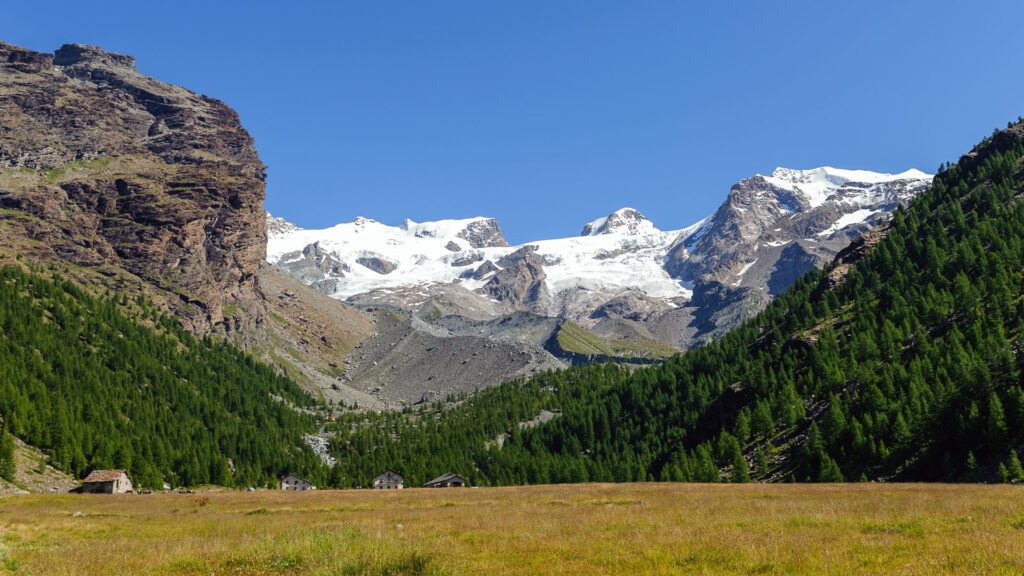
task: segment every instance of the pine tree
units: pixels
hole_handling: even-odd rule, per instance
[[[769,464],[764,452],[761,447],[758,447],[755,454],[755,463],[757,467],[757,472],[760,476],[764,476],[768,473],[769,469]]]
[[[1008,429],[1002,404],[997,396],[994,392],[989,395],[987,427],[989,445],[993,448],[997,450],[1004,444]]]
[[[732,462],[732,469],[730,477],[730,481],[733,483],[746,483],[750,482],[749,467],[741,451],[734,454]]]
[[[1005,463],[1000,463],[998,467],[997,473],[997,477],[1000,483],[1008,483],[1010,480],[1008,469]]]
[[[843,482],[844,478],[837,463],[831,458],[826,455],[822,459],[817,480],[820,482]]]
[[[7,433],[6,426],[0,432],[0,477],[8,481],[13,481],[16,470],[15,467],[15,446],[13,438]]]
[[[969,451],[965,463],[965,476],[968,481],[974,481],[977,477],[977,468],[978,466],[976,458],[973,451]]]
[[[1011,450],[1009,458],[1006,465],[1007,481],[1015,483],[1024,481],[1024,469],[1015,451]]]

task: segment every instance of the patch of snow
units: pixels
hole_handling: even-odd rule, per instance
[[[867,220],[879,211],[867,209],[861,209],[851,213],[843,215],[831,226],[827,229],[817,233],[817,236],[826,237],[831,235],[851,225],[861,223]]]
[[[599,230],[603,227],[609,217],[602,217],[594,220],[590,222],[585,225],[584,229],[589,229],[589,235],[593,236],[599,234]]]
[[[737,276],[742,276],[760,259],[755,259],[755,260],[749,263],[745,264],[737,274]]]

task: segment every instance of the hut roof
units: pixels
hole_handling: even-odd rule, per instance
[[[126,475],[126,471],[121,469],[117,470],[93,470],[82,482],[112,482],[117,480],[122,474]]]
[[[427,483],[427,485],[439,483],[443,483],[453,479],[459,478],[465,481],[465,479],[463,476],[453,473],[449,472],[432,480]]]

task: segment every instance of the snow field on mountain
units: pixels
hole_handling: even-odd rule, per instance
[[[342,264],[343,273],[332,296],[342,299],[372,291],[421,286],[438,283],[456,284],[473,291],[482,288],[498,272],[492,272],[476,279],[469,277],[487,260],[500,269],[499,260],[527,246],[533,246],[543,264],[544,282],[549,293],[556,294],[577,290],[613,293],[635,288],[652,297],[666,299],[692,297],[691,289],[665,271],[668,258],[691,257],[681,246],[692,249],[703,236],[729,233],[717,227],[736,225],[719,222],[721,210],[683,230],[662,231],[635,209],[625,208],[587,223],[581,236],[537,241],[518,246],[474,248],[464,236],[473,237],[473,231],[484,227],[500,236],[496,222],[488,229],[485,217],[418,223],[407,219],[401,226],[390,226],[363,217],[322,230],[305,230],[279,219],[271,219],[267,260],[280,265],[303,258],[301,250],[318,241],[320,249]],[[822,231],[812,231],[805,240],[815,242],[891,209],[895,202],[908,200],[911,193],[906,186],[893,188],[884,184],[900,181],[929,181],[932,177],[914,169],[896,175],[822,167],[809,170],[776,169],[770,176],[760,176],[772,186],[754,191],[757,202],[776,203],[792,215],[824,206],[839,217]],[[379,263],[365,259],[380,259],[395,268],[385,275],[362,264],[360,260],[380,269]],[[770,240],[764,246],[780,246],[801,238]],[[749,263],[736,276],[738,280],[752,267]],[[792,194],[779,194],[779,188]]]
[[[418,223],[408,221],[401,227],[390,226],[365,218],[358,218],[354,221],[321,230],[296,229],[269,236],[267,261],[288,263],[283,257],[316,242],[346,267],[335,297],[344,298],[374,290],[434,283],[456,283],[470,290],[478,289],[490,279],[490,275],[478,280],[459,277],[488,259],[493,263],[525,246],[474,248],[457,235],[469,225],[484,218]],[[607,290],[635,288],[657,298],[689,297],[691,293],[662,269],[662,262],[669,248],[697,226],[675,231],[659,231],[649,222],[641,234],[611,231],[596,235],[538,241],[527,244],[537,248],[537,255],[543,260],[548,290],[555,293],[566,289]],[[380,258],[397,266],[390,274],[380,274],[358,263],[359,258]],[[451,241],[463,249],[456,253],[446,247]],[[453,267],[456,261],[474,259],[470,264]]]

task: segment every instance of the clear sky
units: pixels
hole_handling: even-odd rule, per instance
[[[329,226],[361,215],[387,223],[480,216],[496,216],[511,243],[578,234],[584,223],[627,205],[641,210],[662,229],[683,228],[714,210],[737,180],[781,166],[805,169],[822,165],[889,172],[916,168],[932,173],[941,162],[955,159],[995,128],[1024,113],[1024,1],[752,2],[481,0],[383,2],[56,1],[6,3],[0,15],[0,39],[38,51],[53,51],[65,42],[87,43],[136,56],[141,72],[222,99],[238,111],[268,168],[267,209],[306,228]]]

